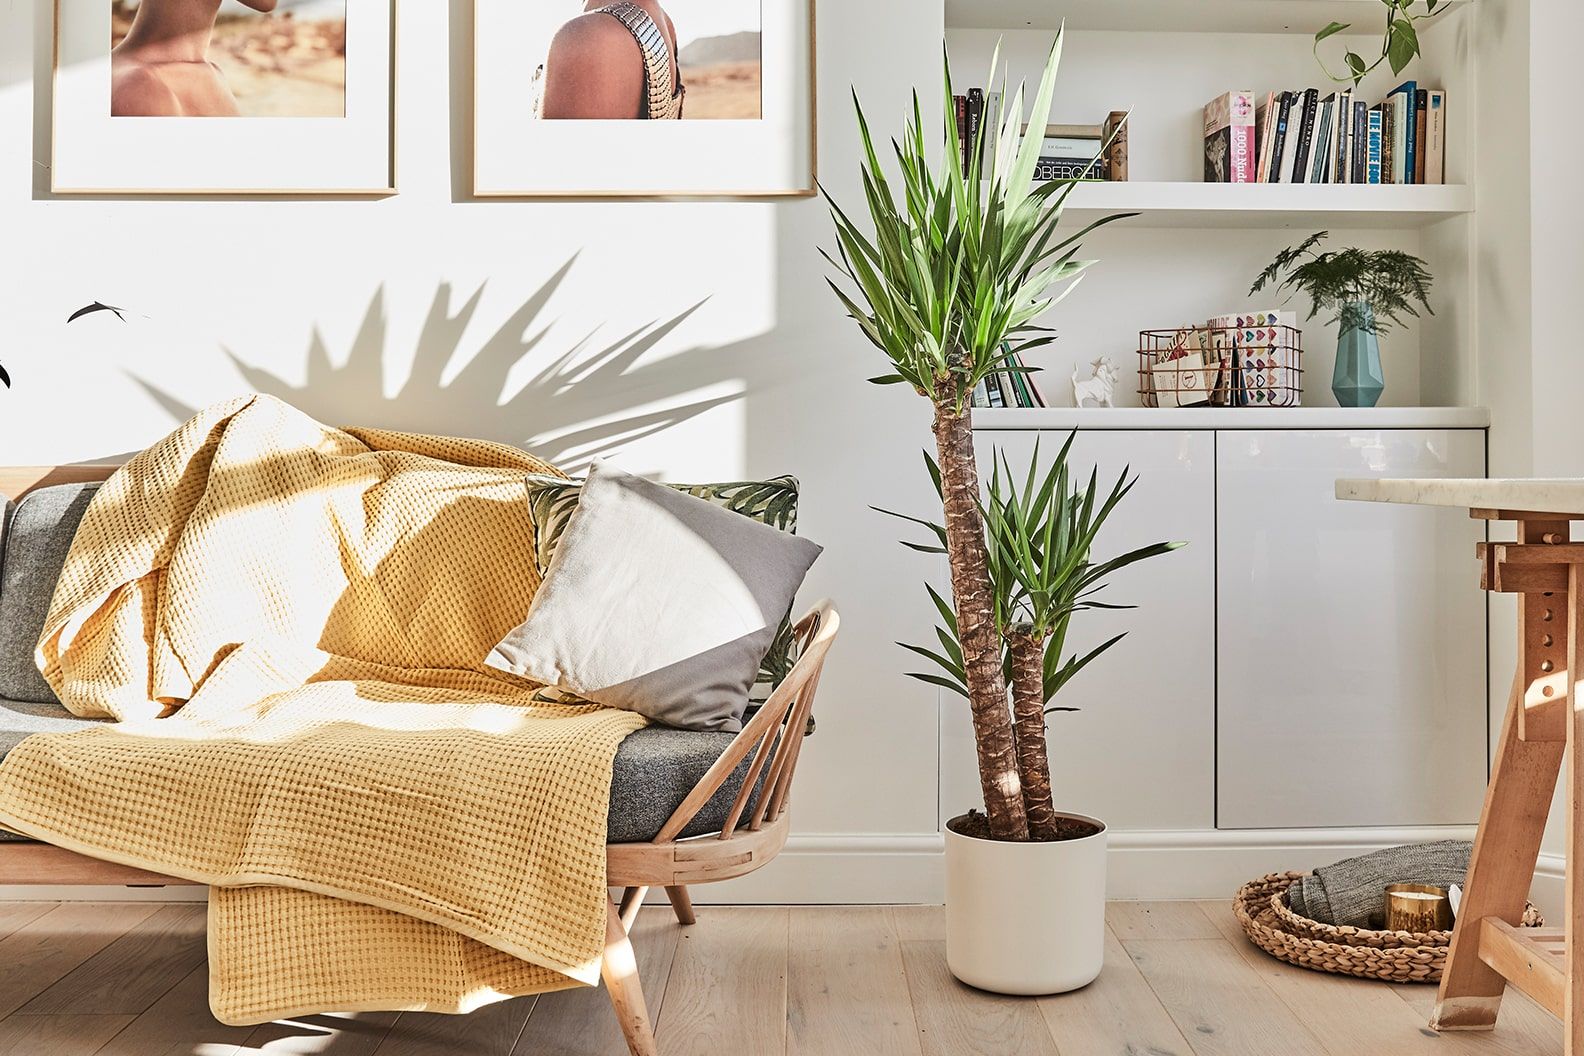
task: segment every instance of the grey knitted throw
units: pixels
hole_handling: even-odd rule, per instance
[[[1316,869],[1313,874],[1294,882],[1288,890],[1289,902],[1294,912],[1311,920],[1341,926],[1378,929],[1384,925],[1386,885],[1410,882],[1445,887],[1464,884],[1473,846],[1469,841],[1447,840],[1424,844],[1387,848]]]

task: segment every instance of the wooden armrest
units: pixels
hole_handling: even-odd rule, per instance
[[[825,657],[838,631],[839,616],[830,601],[823,601],[798,621],[794,631],[800,646],[799,657],[787,675],[653,838],[654,844],[673,841],[721,789],[738,766],[753,752],[754,758],[718,838],[728,839],[741,821],[751,797],[763,777],[763,787],[747,827],[758,831],[767,820],[775,821],[783,811],[803,737],[782,735],[782,731],[804,730],[811,711]]]

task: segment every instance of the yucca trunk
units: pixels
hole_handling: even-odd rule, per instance
[[[1054,807],[1047,746],[1044,706],[1045,702],[1043,665],[1045,644],[1031,628],[1019,627],[1007,636],[1012,670],[1012,707],[1017,756],[1030,836],[1033,840],[1049,840],[1057,837],[1057,817]]]
[[[956,379],[944,379],[936,384],[934,423],[952,587],[975,737],[982,790],[992,837],[1008,840],[1027,840],[1029,831],[1015,749],[984,538],[971,423],[971,410],[957,407]]]

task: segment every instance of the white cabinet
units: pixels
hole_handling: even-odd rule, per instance
[[[1057,703],[1082,710],[1051,716],[1049,727],[1054,789],[1058,807],[1096,815],[1119,829],[1208,829],[1214,826],[1214,434],[1209,431],[1129,431],[1083,431],[1073,445],[1072,464],[1085,475],[1096,465],[1104,487],[1129,465],[1140,481],[1108,521],[1101,536],[1099,555],[1112,555],[1160,540],[1185,540],[1188,548],[1126,568],[1113,577],[1102,600],[1139,606],[1132,610],[1083,612],[1074,618],[1069,646],[1084,652],[1120,631],[1129,635],[1070,683]],[[981,803],[967,705],[958,696],[942,694],[942,812],[945,819]],[[998,429],[978,432],[975,445],[982,474],[988,480],[993,448],[1004,451],[1015,471],[1023,472],[1039,438],[1042,465],[1059,451],[1065,434]]]
[[[1222,431],[1217,433],[1216,502],[1217,823],[1222,829],[1466,824],[1478,820],[1487,756],[1486,606],[1476,581],[1475,546],[1484,528],[1464,511],[1337,501],[1332,490],[1337,477],[1484,477],[1486,436],[1479,430],[1388,430]]]

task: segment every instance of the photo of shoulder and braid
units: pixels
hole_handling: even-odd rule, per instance
[[[346,77],[346,0],[107,0],[111,5],[111,114],[115,117],[341,117],[345,115]]]
[[[543,59],[531,66],[536,116],[546,119],[599,120],[754,119],[761,118],[761,14],[758,0],[567,0],[546,4],[530,46]]]

